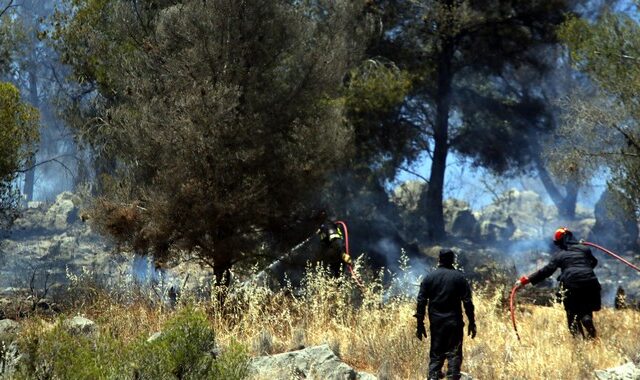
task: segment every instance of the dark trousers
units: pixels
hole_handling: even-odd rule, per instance
[[[446,377],[449,379],[460,380],[460,373],[463,356],[462,352],[463,332],[463,328],[464,324],[460,321],[451,319],[447,320],[439,321],[430,320],[430,330],[431,340],[429,369],[428,380],[436,380],[444,376],[441,370],[446,359],[448,362]]]
[[[581,336],[591,339],[595,338],[597,334],[593,319],[593,311],[597,311],[601,309],[601,304],[600,287],[599,283],[595,282],[578,287],[566,289],[563,302],[567,316],[568,327],[573,336]]]
[[[576,311],[567,309],[566,311],[569,330],[574,337],[580,336],[585,337],[591,339],[595,338],[597,335],[596,329],[593,320],[593,314],[590,310],[589,312],[583,311]]]

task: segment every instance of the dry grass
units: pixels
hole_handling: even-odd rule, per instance
[[[206,301],[183,298],[180,304],[189,304],[205,310],[214,329],[219,344],[224,346],[236,340],[251,350],[253,355],[267,352],[276,353],[307,346],[328,343],[344,361],[362,371],[378,374],[383,378],[420,379],[425,377],[429,343],[415,339],[414,298],[406,296],[387,297],[388,288],[384,288],[379,280],[371,280],[363,293],[347,278],[332,278],[318,268],[313,268],[301,293],[292,296],[291,288],[275,293],[265,289],[231,291],[222,305],[216,293]],[[504,301],[507,289],[487,290],[477,289],[474,296],[479,334],[475,340],[465,339],[463,370],[478,379],[575,379],[592,378],[592,371],[619,365],[627,361],[640,359],[640,313],[630,310],[605,309],[595,314],[595,322],[601,338],[593,342],[572,338],[567,330],[564,311],[560,305],[549,307],[520,305],[517,316],[522,342],[516,339]],[[112,301],[112,297],[103,295],[94,297],[94,303],[85,303],[73,312],[83,314],[99,323],[103,332],[123,341],[129,341],[142,334],[151,334],[162,329],[163,324],[176,311],[142,300],[126,303]],[[26,326],[32,332],[47,325],[32,319]],[[407,284],[396,278],[396,283]]]

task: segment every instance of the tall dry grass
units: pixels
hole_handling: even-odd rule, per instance
[[[349,277],[334,278],[320,267],[310,268],[302,289],[285,289],[275,292],[262,288],[227,289],[224,299],[214,290],[206,301],[184,293],[178,306],[187,304],[205,310],[221,347],[238,341],[249,349],[253,355],[282,352],[306,346],[328,343],[344,361],[359,370],[376,374],[382,379],[422,379],[426,376],[429,342],[415,339],[415,299],[396,290],[391,294],[388,285],[383,286],[380,275],[370,277],[364,290],[358,289]],[[561,305],[546,307],[520,304],[517,314],[522,341],[517,340],[512,328],[508,310],[504,306],[508,289],[499,287],[495,289],[475,289],[474,297],[478,334],[475,339],[465,338],[463,370],[478,379],[591,379],[593,370],[615,366],[631,360],[640,361],[640,315],[637,311],[604,309],[594,315],[600,337],[594,342],[571,337],[566,326],[565,315]],[[91,302],[82,302],[72,313],[83,314],[99,323],[102,331],[117,339],[128,342],[141,334],[151,334],[160,330],[175,311],[159,303],[146,300],[141,296],[128,302],[104,292],[93,292]],[[401,276],[391,281],[392,287],[409,289],[415,285],[415,281]],[[48,324],[36,318],[26,323],[27,331],[41,329]]]

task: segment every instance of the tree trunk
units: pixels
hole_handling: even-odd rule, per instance
[[[557,208],[559,217],[563,219],[571,220],[575,219],[575,215],[579,185],[577,181],[573,181],[564,186],[565,188],[566,195],[563,195],[556,184],[555,184],[542,159],[538,154],[534,154],[534,160],[541,180],[547,192]]]
[[[445,40],[438,58],[437,72],[438,76],[436,99],[436,116],[434,128],[434,150],[428,187],[424,206],[426,211],[427,227],[427,238],[431,241],[440,241],[446,237],[443,212],[443,193],[446,163],[449,147],[448,135],[449,117],[451,102],[450,96],[453,75],[452,62],[454,49],[452,40]]]
[[[32,201],[34,192],[35,178],[36,153],[35,153],[29,157],[26,164],[29,169],[25,174],[25,179],[23,191],[27,202]],[[30,101],[31,105],[37,109],[39,108],[38,84],[35,67],[29,71],[29,85]]]

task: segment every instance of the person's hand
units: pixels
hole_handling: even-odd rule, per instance
[[[471,336],[472,339],[474,339],[477,333],[477,330],[475,322],[470,322],[468,326],[468,336]]]
[[[348,265],[353,265],[351,257],[345,252],[344,254],[343,252],[341,257],[344,262]]]
[[[530,282],[528,277],[524,275],[522,277],[515,282],[514,286],[519,289],[523,287]]]
[[[425,338],[427,337],[426,330],[424,323],[424,321],[417,320],[417,324],[416,337],[420,340],[422,340],[423,336]]]

